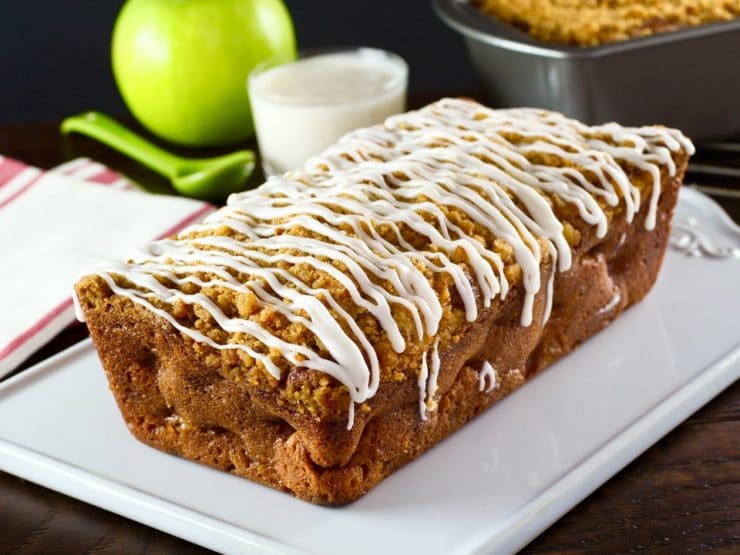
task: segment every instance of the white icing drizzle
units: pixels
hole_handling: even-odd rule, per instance
[[[482,366],[479,375],[479,391],[489,393],[498,387],[498,376],[497,372],[489,362],[485,361]]]
[[[420,416],[423,421],[426,421],[428,412],[435,410],[437,402],[435,396],[438,389],[438,375],[440,367],[440,358],[438,350],[439,340],[436,339],[432,349],[424,354],[421,364],[421,369],[418,378],[418,384],[420,392],[419,403]]]
[[[434,409],[440,358],[438,333],[444,310],[425,273],[446,273],[452,279],[469,321],[510,290],[501,257],[475,232],[461,228],[448,211],[457,210],[482,230],[508,244],[521,271],[525,298],[520,322],[531,324],[534,297],[541,288],[541,239],[559,272],[569,269],[573,257],[549,196],[574,206],[600,238],[607,233],[608,220],[598,200],[612,207],[622,202],[629,222],[641,207],[640,195],[619,163],[627,163],[650,174],[654,180],[645,227],[654,227],[661,183],[660,166],[676,174],[671,153],[695,151],[689,140],[675,130],[656,127],[624,128],[611,124],[591,128],[555,113],[531,109],[491,110],[473,102],[446,98],[423,109],[387,119],[384,125],[352,132],[300,170],[270,179],[258,189],[230,196],[227,206],[176,237],[155,242],[124,264],[112,264],[96,271],[117,295],[124,296],[160,316],[188,337],[217,349],[236,349],[246,352],[276,378],[281,378],[280,356],[291,365],[324,372],[345,385],[351,396],[348,427],[354,423],[354,403],[363,403],[376,393],[380,379],[380,365],[374,345],[354,318],[326,288],[306,283],[286,268],[304,264],[335,280],[353,304],[374,316],[394,352],[404,353],[410,340],[431,347],[423,354],[418,378],[421,418]],[[270,306],[286,318],[312,332],[329,355],[283,340],[254,319],[227,316],[203,291],[217,285],[241,294],[254,294],[260,306]],[[163,305],[194,304],[207,312],[230,339],[224,344],[178,321]],[[406,337],[393,313],[405,312],[413,322],[413,334]],[[431,249],[419,250],[410,243],[409,231],[425,238]],[[554,271],[548,280],[545,320],[550,316]],[[255,349],[239,342],[245,335],[256,339],[263,348]],[[193,284],[199,292],[188,295],[179,289]],[[452,261],[462,252],[467,264]],[[510,141],[512,132],[527,141]]]
[[[72,296],[75,315],[78,321],[83,322],[85,321],[85,316],[80,304],[79,300],[76,294],[73,294]]]
[[[596,316],[600,316],[606,314],[610,312],[620,303],[622,299],[620,290],[617,289],[612,297],[607,304],[602,307],[597,311]]]

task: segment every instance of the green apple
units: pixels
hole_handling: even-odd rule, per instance
[[[187,146],[218,146],[236,142],[251,137],[254,131],[246,84],[247,77],[252,68],[265,59],[276,58],[294,59],[296,50],[293,26],[287,9],[281,0],[128,0],[121,10],[115,25],[112,42],[112,65],[117,85],[126,104],[138,120],[153,133],[166,140]]]

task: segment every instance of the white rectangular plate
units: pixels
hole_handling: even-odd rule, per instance
[[[401,469],[359,501],[339,509],[317,507],[256,484],[149,448],[132,439],[118,412],[93,349],[88,340],[0,385],[0,467],[4,470],[220,552],[361,554],[384,553],[449,553],[508,552],[521,547],[740,375],[740,259],[693,258],[670,252],[657,285],[647,299],[621,316],[613,325],[419,459]],[[712,205],[694,192],[683,194],[678,218],[695,217],[706,234],[722,243],[738,243],[737,233],[719,224]]]

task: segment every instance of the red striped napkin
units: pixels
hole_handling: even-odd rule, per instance
[[[71,292],[73,283],[80,275],[102,261],[119,258],[151,240],[169,235],[202,218],[214,208],[210,204],[183,198],[145,193],[125,178],[103,165],[88,159],[77,159],[47,172],[0,155],[0,314],[0,377],[12,371],[29,356],[75,320]]]

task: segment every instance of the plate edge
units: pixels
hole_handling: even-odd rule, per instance
[[[509,517],[485,538],[473,540],[457,549],[456,553],[513,553],[519,551],[569,511],[666,435],[687,418],[717,396],[740,377],[740,343],[736,345],[702,370],[693,378],[667,396],[609,440],[535,498]],[[577,489],[585,480],[587,485],[582,491]],[[571,497],[567,497],[573,490],[577,492]]]
[[[255,553],[275,555],[306,555],[306,552],[282,542],[209,516],[126,485],[99,476],[94,473],[0,438],[0,469],[6,472],[153,528],[157,529],[209,549],[229,553]]]

